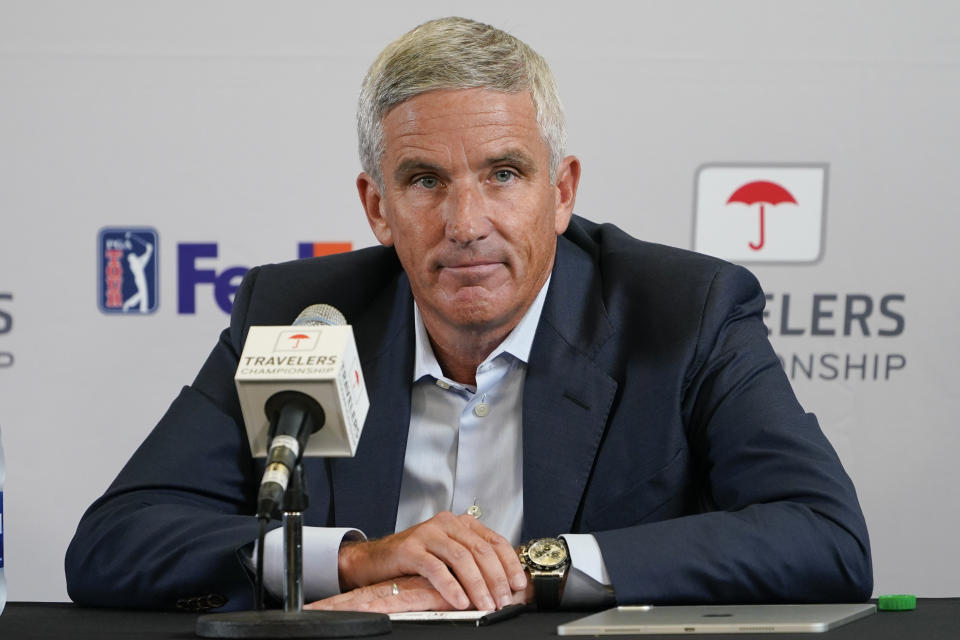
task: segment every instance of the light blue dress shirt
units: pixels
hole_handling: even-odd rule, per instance
[[[445,377],[434,354],[418,306],[414,304],[416,341],[410,421],[395,531],[401,531],[426,520],[439,512],[472,513],[486,526],[507,538],[514,547],[520,544],[523,510],[522,471],[522,399],[527,363],[549,284],[549,278],[517,326],[476,369],[476,388]],[[365,537],[356,529],[304,527],[304,591],[307,602],[339,593],[337,556],[342,541]],[[595,538],[589,534],[565,534],[573,565],[563,595],[563,604],[599,605],[611,602],[610,580]],[[265,583],[274,595],[282,592],[282,537],[280,529],[269,532],[265,545]]]

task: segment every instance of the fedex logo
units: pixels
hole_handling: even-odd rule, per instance
[[[218,245],[214,243],[179,243],[178,248],[178,314],[196,314],[196,288],[201,285],[211,285],[214,299],[224,313],[230,313],[234,295],[249,267],[243,266],[231,266],[219,272],[213,268],[206,268],[198,262],[204,259],[218,258]]]
[[[311,243],[299,243],[298,248],[298,258],[302,259],[314,257],[318,257],[340,253],[348,252],[352,250],[352,242],[313,242]]]
[[[225,313],[229,314],[232,308],[234,295],[249,267],[238,265],[218,269],[215,261],[218,257],[219,249],[217,243],[179,243],[177,259],[178,283],[178,314],[196,314],[198,288],[210,286],[215,304]],[[333,242],[331,243],[298,243],[298,258],[307,258],[349,251],[353,248],[350,242]]]

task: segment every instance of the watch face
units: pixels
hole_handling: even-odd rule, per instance
[[[527,553],[530,560],[540,567],[546,569],[551,569],[559,566],[565,563],[568,557],[566,549],[562,542],[557,539],[551,538],[544,538],[532,542],[528,548]]]

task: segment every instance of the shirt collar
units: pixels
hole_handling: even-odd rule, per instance
[[[525,364],[528,360],[533,341],[540,319],[546,295],[552,275],[551,274],[541,288],[533,302],[518,324],[503,341],[483,362],[490,362],[505,352]],[[418,305],[414,300],[415,330],[415,359],[413,381],[416,382],[425,376],[431,376],[438,380],[444,379],[442,371],[433,351]]]

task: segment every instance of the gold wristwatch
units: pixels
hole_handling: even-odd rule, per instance
[[[528,571],[534,586],[534,599],[539,609],[555,609],[559,607],[562,589],[570,563],[569,553],[565,542],[558,538],[542,538],[532,540],[525,545],[521,545],[518,552],[521,562]]]

